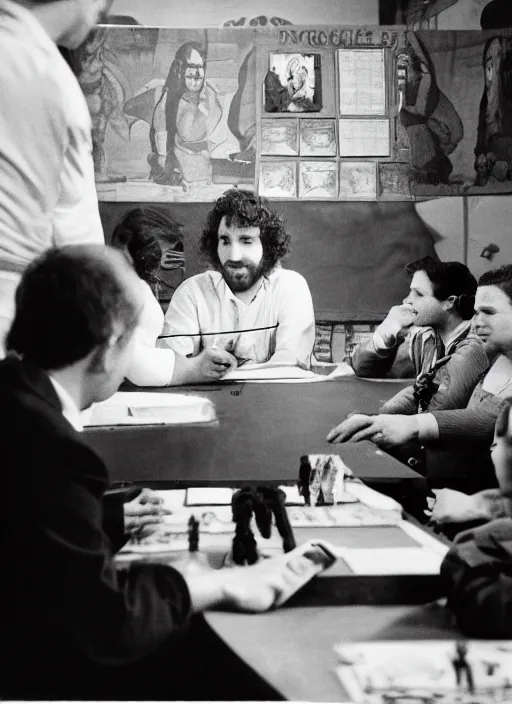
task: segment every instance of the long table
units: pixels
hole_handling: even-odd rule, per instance
[[[404,386],[404,382],[380,382],[348,377],[337,382],[299,383],[228,383],[165,389],[160,393],[185,393],[206,396],[215,403],[219,422],[214,424],[183,426],[138,426],[91,429],[86,431],[87,441],[106,459],[113,481],[131,481],[153,485],[236,485],[245,482],[272,481],[291,482],[297,479],[301,454],[339,453],[357,477],[374,484],[406,485],[420,478],[418,474],[369,443],[330,445],[325,439],[328,430],[353,411],[372,412]],[[223,668],[232,654],[232,664],[238,660],[267,692],[266,698],[317,701],[344,701],[344,692],[334,673],[336,658],[332,648],[338,642],[383,638],[456,637],[457,633],[447,621],[445,612],[438,607],[392,605],[384,606],[318,606],[314,599],[306,606],[293,605],[271,613],[255,615],[215,612],[204,614],[205,631],[201,635],[201,642],[215,642],[219,660],[214,669]],[[377,527],[353,530],[353,540],[373,546],[396,546],[396,530]],[[345,539],[352,538],[347,529]]]
[[[460,638],[460,634],[454,627],[450,615],[439,605],[433,603],[425,606],[386,606],[292,607],[262,614],[246,614],[211,612],[204,615],[207,624],[233,653],[275,694],[271,697],[297,701],[322,702],[348,702],[348,696],[338,679],[335,672],[338,662],[332,646],[345,642],[377,640],[404,640]]]
[[[350,411],[372,412],[404,386],[404,382],[380,382],[355,378],[347,378],[342,380],[311,383],[228,383],[163,389],[161,393],[184,393],[206,396],[215,402],[219,423],[202,425],[120,426],[108,428],[91,428],[86,431],[86,439],[106,461],[113,481],[162,482],[184,482],[188,485],[202,485],[250,481],[292,481],[297,479],[301,454],[339,453],[357,476],[369,481],[401,481],[419,478],[417,474],[368,442],[352,445],[330,445],[325,438],[330,428],[344,419]]]

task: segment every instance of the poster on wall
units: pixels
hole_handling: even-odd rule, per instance
[[[414,196],[441,196],[512,192],[512,35],[506,29],[486,32],[407,32],[405,49],[397,56],[397,65],[405,79],[401,91],[399,121],[408,138],[410,150],[410,188]]]
[[[336,163],[332,161],[308,161],[299,163],[299,197],[316,200],[326,198],[331,199],[336,198],[337,194],[336,179]]]
[[[265,119],[261,121],[261,155],[271,155],[292,156],[298,154],[297,140],[298,138],[298,125],[297,120],[279,119]]]
[[[377,195],[377,185],[376,166],[375,162],[360,161],[352,162],[340,161],[339,188],[339,192],[340,198],[348,200],[367,199],[375,199]]]
[[[254,32],[247,30],[158,29],[138,27],[106,27],[97,29],[79,50],[80,82],[90,108],[93,124],[93,144],[97,188],[100,200],[157,201],[209,201],[215,199],[231,186],[241,184],[254,188],[256,130]]]
[[[337,151],[336,140],[335,124],[334,120],[314,120],[302,119],[300,122],[300,154],[303,156],[335,156]]]
[[[280,161],[262,161],[260,163],[259,188],[259,194],[271,198],[282,198],[295,199],[297,196],[296,167],[296,162]]]
[[[322,109],[322,91],[321,58],[320,54],[300,53],[270,53],[268,70],[264,83],[264,111],[270,113],[276,112],[278,113],[285,112],[302,113],[317,112]]]
[[[343,49],[338,51],[339,99],[339,105],[340,115],[386,115],[386,91],[384,49]]]

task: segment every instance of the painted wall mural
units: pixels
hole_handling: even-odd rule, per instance
[[[410,32],[400,28],[300,27],[281,25],[248,29],[168,29],[108,26],[97,29],[79,51],[80,79],[92,116],[95,166],[99,199],[112,201],[211,202],[231,186],[247,187],[277,199],[384,200],[413,200],[439,196],[475,195],[512,192],[512,33],[508,30],[456,32]]]

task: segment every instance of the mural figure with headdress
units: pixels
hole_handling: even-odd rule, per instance
[[[209,137],[221,119],[222,107],[216,90],[205,80],[206,62],[206,53],[199,42],[187,42],[178,48],[168,74],[163,93],[165,98],[166,156],[164,168],[155,178],[158,183],[170,185],[185,185],[199,181],[210,183],[212,178]],[[154,121],[150,131],[156,130]]]
[[[427,51],[416,34],[409,32],[407,36],[407,47],[398,59],[399,67],[405,72],[406,80],[401,103],[400,120],[407,132],[410,145],[412,176],[417,183],[436,185],[449,182],[449,178],[453,168],[449,155],[455,150],[463,136],[463,125],[457,112],[452,103],[440,89],[437,83],[434,65]]]
[[[487,39],[483,54],[483,64],[485,85],[480,104],[477,140],[475,151],[475,169],[476,173],[475,186],[485,186],[491,178],[500,181],[512,178],[512,51],[510,38],[494,36]]]

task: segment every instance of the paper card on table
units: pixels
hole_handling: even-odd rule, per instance
[[[265,380],[272,379],[313,379],[317,376],[312,372],[293,365],[279,364],[271,364],[246,364],[236,369],[228,371],[221,381]]]
[[[512,683],[510,675],[512,668],[512,641],[482,641],[462,640],[432,640],[369,642],[353,644],[340,643],[334,647],[342,665],[336,669],[339,679],[351,700],[356,704],[390,704],[394,702],[416,702],[426,704],[494,704],[512,701]]]
[[[94,405],[89,419],[86,419],[86,424],[91,426],[135,424],[174,424],[210,422],[217,419],[215,407],[211,400],[205,397],[181,394],[148,392],[118,392],[108,400]]]
[[[155,494],[163,500],[163,507],[167,510],[172,511],[184,507],[186,498],[186,489],[179,489],[175,490],[154,490]]]
[[[396,548],[343,548],[336,554],[345,561],[356,575],[386,575],[439,574],[442,560],[442,556],[421,547],[398,547]]]
[[[300,494],[297,485],[290,486],[282,485],[278,487],[285,493],[285,501],[286,505],[293,504],[304,505],[304,498]]]
[[[230,505],[234,490],[231,488],[205,487],[192,487],[187,489],[186,504],[187,506],[198,505]]]

